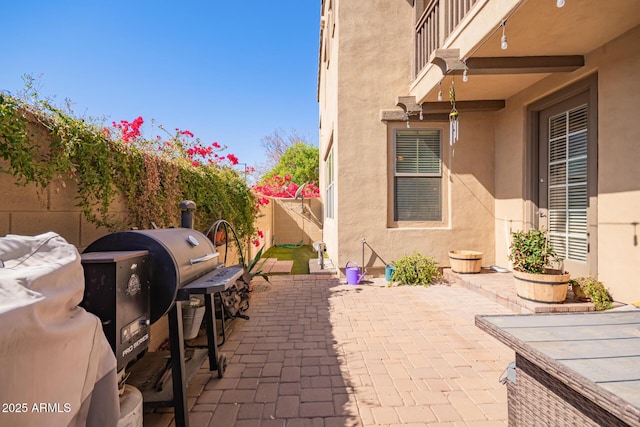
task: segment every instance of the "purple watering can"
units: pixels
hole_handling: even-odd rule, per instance
[[[348,261],[345,266],[345,271],[347,284],[355,285],[359,284],[362,279],[367,273],[360,274],[360,269],[355,261]],[[356,266],[354,267],[350,267],[349,264],[352,263]]]

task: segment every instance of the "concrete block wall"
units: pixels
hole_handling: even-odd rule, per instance
[[[51,231],[57,233],[70,243],[74,245],[81,251],[93,241],[109,232],[106,228],[96,226],[85,219],[80,209],[75,205],[77,196],[76,187],[71,178],[56,182],[43,189],[33,184],[19,185],[13,177],[7,174],[0,174],[0,235],[12,234],[25,235],[35,235]],[[125,215],[123,201],[117,201],[113,207],[113,215]]]
[[[76,207],[77,187],[72,179],[60,179],[43,189],[33,184],[19,185],[13,177],[5,173],[0,173],[0,237],[8,234],[35,235],[50,231],[57,233],[82,252],[89,244],[111,231],[103,227],[98,227],[86,220],[80,209]],[[256,228],[264,233],[265,250],[272,245],[274,235],[278,235],[278,242],[297,242],[303,239],[306,245],[322,238],[322,232],[317,218],[321,218],[321,205],[318,199],[305,200],[305,213],[301,213],[301,200],[273,200],[261,209],[261,214],[257,220]],[[168,327],[166,316],[152,325],[150,348],[153,352],[168,336]],[[112,214],[123,218],[127,215],[124,198],[117,198],[112,204]],[[234,249],[230,248],[227,261],[228,265],[238,263],[238,257]],[[250,245],[250,258],[254,257],[259,248]],[[218,249],[223,253],[224,245]]]
[[[305,199],[304,201],[292,199],[272,199],[274,212],[273,227],[272,231],[275,243],[280,244],[297,244],[301,242],[305,245],[310,245],[316,241],[322,240],[322,206],[319,199]]]

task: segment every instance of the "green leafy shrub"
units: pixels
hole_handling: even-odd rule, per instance
[[[429,286],[442,278],[436,262],[432,257],[427,257],[419,253],[415,253],[412,255],[407,255],[394,262],[395,269],[392,275],[392,282],[404,285],[414,285]]]
[[[602,282],[598,281],[596,277],[579,277],[570,281],[571,285],[579,287],[594,305],[597,311],[601,311],[613,308],[612,302],[613,300]]]
[[[544,274],[546,268],[551,268],[554,262],[559,261],[551,245],[549,244],[546,233],[544,231],[532,229],[528,231],[520,231],[512,234],[512,241],[508,258],[513,263],[513,269],[518,271],[535,274]]]

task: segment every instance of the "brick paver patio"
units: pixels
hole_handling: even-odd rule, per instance
[[[506,388],[498,382],[499,375],[514,356],[513,352],[474,326],[474,314],[508,314],[510,310],[464,287],[440,285],[429,287],[387,287],[383,278],[357,286],[343,284],[332,275],[274,276],[271,283],[256,281],[247,320],[238,319],[233,322],[233,330],[221,350],[230,359],[223,380],[202,368],[189,386],[190,426],[234,427],[461,426],[498,426],[507,424]],[[172,409],[161,413],[145,413],[144,426],[172,426]]]

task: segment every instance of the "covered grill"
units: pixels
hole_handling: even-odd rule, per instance
[[[167,229],[137,230],[118,232],[107,235],[90,244],[82,255],[82,261],[85,273],[85,293],[82,305],[102,319],[104,330],[116,356],[119,371],[138,358],[148,363],[135,362],[132,372],[140,365],[146,365],[141,370],[149,370],[148,366],[160,360],[166,370],[166,357],[147,353],[150,337],[150,325],[167,314],[169,323],[170,361],[172,386],[146,393],[142,388],[145,403],[160,406],[175,406],[176,426],[188,425],[186,394],[186,387],[191,371],[195,372],[208,354],[211,371],[218,371],[218,376],[222,377],[226,362],[224,356],[218,356],[214,302],[215,293],[223,291],[241,277],[243,270],[242,266],[224,267],[219,261],[219,255],[214,245],[204,234],[189,228],[171,228]],[[197,366],[194,370],[185,365],[181,301],[188,301],[193,294],[203,295],[205,300],[205,323],[207,331],[207,346],[199,349],[198,355],[190,354],[189,361]]]

